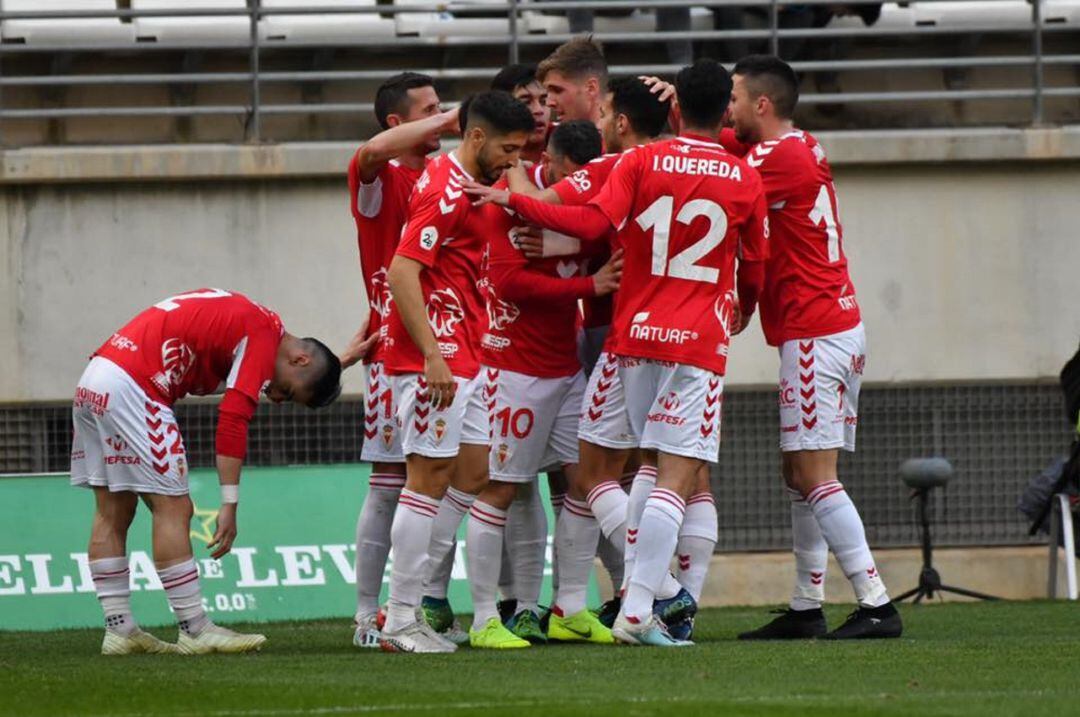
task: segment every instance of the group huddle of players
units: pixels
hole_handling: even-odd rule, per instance
[[[349,191],[370,313],[369,322],[339,356],[317,340],[287,334],[275,313],[234,292],[206,288],[168,298],[138,315],[99,348],[79,382],[73,412],[72,483],[94,488],[96,504],[89,565],[106,620],[104,654],[238,652],[261,648],[263,636],[233,633],[207,619],[187,531],[191,513],[184,448],[171,406],[182,396],[224,389],[217,429],[217,466],[223,490],[213,557],[232,547],[247,429],[260,395],[319,408],[337,398],[341,370],[362,360],[366,373],[363,459],[374,465],[357,526],[355,645],[404,652],[452,652],[462,643],[485,649],[525,648],[550,641],[687,646],[719,526],[707,468],[719,455],[723,383],[730,340],[748,326],[758,307],[766,340],[779,350],[780,447],[791,512],[797,580],[788,611],[742,639],[897,638],[903,628],[874,564],[860,517],[837,477],[838,450],[854,450],[866,338],[843,250],[831,171],[818,141],[792,125],[799,83],[790,66],[772,56],[747,56],[729,72],[706,58],[682,69],[671,84],[653,77],[609,79],[600,46],[582,37],[561,46],[538,65],[510,65],[458,108],[443,112],[431,77],[402,72],[379,87],[374,110],[383,131],[361,146],[348,166]],[[140,496],[154,512],[154,563],[181,630],[175,645],[141,631],[131,613],[126,537]],[[821,608],[830,549],[853,587],[859,608],[830,633]],[[446,596],[462,521],[474,619],[467,633],[459,627]],[[549,610],[538,606],[549,530],[536,480],[546,472],[554,511],[554,596]],[[612,578],[616,596],[595,613],[585,605],[590,572],[598,555]],[[380,609],[379,598],[390,549],[393,553],[388,603]],[[442,135],[461,136],[455,150],[436,156]]]

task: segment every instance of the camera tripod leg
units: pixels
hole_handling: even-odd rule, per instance
[[[975,591],[944,585],[940,585],[939,590],[953,593],[982,600],[993,601],[999,600],[999,598]]]

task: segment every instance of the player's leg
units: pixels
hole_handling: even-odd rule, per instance
[[[355,618],[354,644],[359,647],[378,648],[379,601],[390,545],[390,531],[399,496],[405,483],[405,468],[392,388],[380,362],[367,365],[367,391],[364,420],[365,438],[360,459],[372,464],[367,493],[357,519],[355,563],[357,594],[357,607]]]
[[[508,554],[505,545],[509,545],[509,567],[504,563],[500,576],[500,591],[504,598],[499,604],[500,616],[509,624],[516,615],[527,612],[539,618],[540,612],[538,606],[543,579],[548,539],[548,520],[539,489],[538,477],[529,482],[519,485],[509,510],[504,547],[504,555]],[[509,572],[509,585],[502,584],[507,578]]]
[[[688,500],[684,519],[679,535],[676,553],[678,568],[676,579],[692,600],[694,614],[700,598],[718,537],[718,519],[715,502],[710,486],[708,464],[703,464],[699,469],[695,486]],[[678,619],[671,619],[669,631],[676,639],[689,640],[693,635],[694,615],[690,614]]]

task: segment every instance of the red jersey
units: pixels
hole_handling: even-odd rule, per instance
[[[354,154],[347,171],[350,195],[350,207],[357,229],[357,239],[364,286],[370,309],[368,335],[378,332],[384,335],[365,359],[365,363],[383,360],[385,349],[385,322],[392,299],[386,279],[387,271],[407,219],[407,211],[410,194],[423,169],[412,169],[393,160],[387,163],[373,182],[365,183],[361,180],[357,155]]]
[[[764,194],[759,174],[711,140],[684,135],[626,151],[598,196],[592,200],[618,229],[617,242],[624,251],[622,285],[615,302],[613,351],[622,355],[670,361],[699,367],[721,374],[725,373],[735,289],[735,259],[758,261],[766,258],[768,229]]]
[[[155,400],[170,405],[187,395],[209,395],[223,389],[233,389],[256,403],[274,374],[277,352],[284,330],[277,314],[242,295],[218,289],[200,289],[168,298],[143,311],[117,332],[94,353],[120,366]]]
[[[552,187],[564,205],[582,205],[587,203],[600,192],[622,154],[612,153],[600,156],[557,183]],[[614,296],[608,295],[583,302],[584,313],[583,322],[584,329],[609,326],[612,321]],[[610,258],[610,250],[598,253],[593,251],[588,267],[591,272],[597,270]]]
[[[479,371],[479,344],[486,317],[483,298],[480,292],[480,267],[486,243],[485,212],[473,211],[470,198],[463,189],[462,182],[473,178],[466,173],[452,153],[447,153],[430,162],[413,189],[408,208],[408,219],[395,254],[418,261],[427,268],[421,272],[420,279],[428,320],[441,352],[454,376],[472,379]],[[396,309],[392,305],[387,321],[385,364],[388,374],[422,373],[425,360],[406,330]]]
[[[482,357],[485,365],[542,378],[572,376],[580,370],[577,349],[578,300],[594,296],[594,281],[587,274],[587,262],[581,253],[528,261],[514,243],[518,231],[528,224],[510,210],[494,205],[482,207],[488,245],[487,277],[483,282],[487,302],[488,328],[482,339]],[[542,166],[536,165],[530,174],[539,188],[544,188]],[[507,181],[501,180],[496,186],[505,187]]]
[[[776,139],[758,143],[746,157],[747,163],[756,168],[763,179],[769,211],[771,253],[766,265],[764,289],[760,300],[762,325],[768,344],[776,346],[790,340],[824,336],[852,329],[862,320],[842,246],[842,233],[832,175],[823,149],[813,136],[797,129]]]

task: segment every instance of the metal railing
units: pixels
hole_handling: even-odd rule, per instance
[[[0,64],[0,124],[3,120],[56,119],[91,117],[189,117],[228,114],[244,118],[248,141],[262,140],[262,118],[273,115],[324,114],[371,112],[370,102],[265,103],[261,87],[276,83],[316,83],[382,80],[402,69],[266,71],[261,58],[268,49],[507,47],[507,61],[517,62],[524,47],[554,46],[573,37],[564,33],[533,34],[522,26],[529,15],[570,10],[647,10],[659,8],[757,8],[767,14],[767,27],[745,29],[594,33],[594,38],[606,44],[656,44],[671,41],[765,41],[772,52],[780,55],[786,41],[909,39],[942,36],[1010,36],[1030,39],[1030,51],[1021,54],[956,57],[897,57],[878,59],[795,60],[792,64],[798,72],[873,72],[928,69],[1029,68],[1029,82],[1003,88],[807,93],[799,100],[805,104],[1001,100],[1030,100],[1030,123],[1043,124],[1047,98],[1080,98],[1080,83],[1049,87],[1044,77],[1048,66],[1080,66],[1080,53],[1046,54],[1046,37],[1073,32],[1078,39],[1071,47],[1080,49],[1080,18],[1076,24],[1044,22],[1042,0],[1030,3],[1030,18],[1024,22],[995,22],[945,26],[927,25],[796,28],[782,27],[781,14],[789,6],[834,6],[836,0],[567,0],[487,2],[480,4],[457,2],[406,5],[263,7],[260,0],[249,0],[246,8],[70,10],[4,11],[0,2],[0,23],[15,20],[76,20],[114,18],[129,22],[139,18],[246,18],[247,35],[229,41],[157,42],[78,42],[13,44],[6,35],[0,46],[0,58],[39,53],[69,55],[73,53],[247,51],[246,71],[199,72],[7,75]],[[313,41],[270,40],[264,37],[263,23],[274,16],[357,15],[401,16],[418,13],[436,13],[457,19],[499,13],[507,20],[506,33],[392,35],[384,38],[332,39]],[[133,106],[8,107],[3,98],[4,88],[90,86],[201,85],[210,84],[247,84],[247,101],[234,104],[188,104]],[[491,77],[498,68],[483,66],[448,69],[409,68],[446,80],[473,80]],[[671,64],[612,65],[612,75],[671,73],[679,68]],[[848,6],[879,4],[868,0],[846,0]],[[931,6],[944,0],[920,0],[909,5]]]

